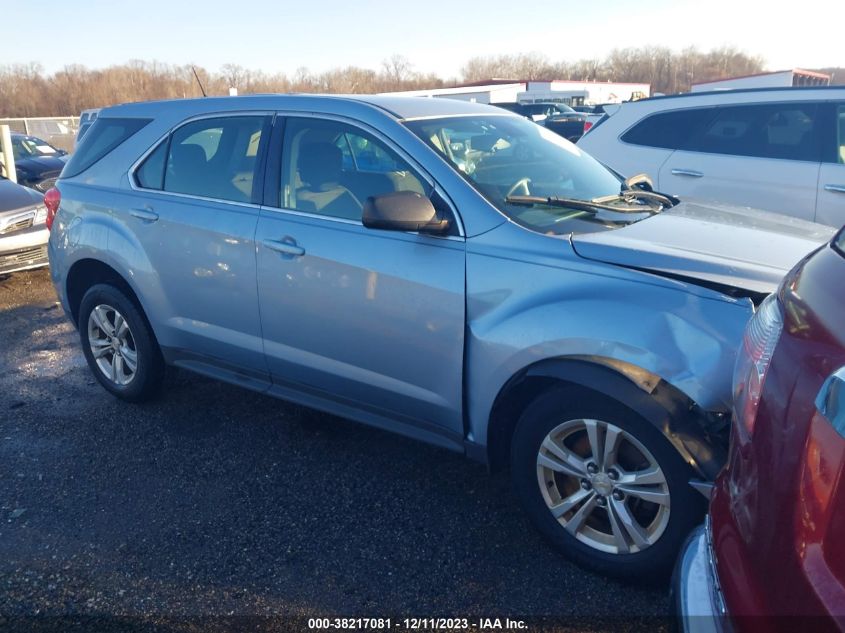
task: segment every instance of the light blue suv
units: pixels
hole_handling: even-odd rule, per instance
[[[46,199],[49,207],[51,273],[63,307],[79,330],[83,351],[99,383],[118,397],[134,402],[155,395],[169,364],[465,453],[495,469],[509,466],[518,495],[537,527],[551,542],[578,563],[619,576],[658,574],[669,569],[687,531],[701,520],[705,499],[692,487],[705,488],[723,463],[733,358],[749,315],[795,262],[830,238],[831,229],[754,211],[688,204],[651,190],[647,178],[623,180],[572,144],[525,119],[496,108],[451,100],[377,97],[259,96],[132,104],[103,109]]]

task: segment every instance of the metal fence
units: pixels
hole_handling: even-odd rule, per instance
[[[10,126],[11,131],[38,137],[61,149],[72,152],[74,147],[74,141],[79,125],[79,117],[70,116],[68,117],[39,117],[17,118],[0,118],[0,125],[6,124]]]

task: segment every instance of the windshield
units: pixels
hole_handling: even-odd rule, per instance
[[[649,213],[614,213],[606,199],[620,195],[621,179],[579,148],[545,128],[521,117],[483,115],[468,117],[455,117],[410,121],[405,124],[436,151],[489,201],[503,213],[519,224],[541,233],[562,234],[608,230],[648,217]],[[605,208],[587,208],[583,205],[568,206],[560,200],[591,201],[602,198]],[[544,198],[554,198],[547,205]]]
[[[17,160],[47,156],[55,156],[59,154],[58,150],[45,141],[36,137],[28,136],[17,136],[12,138],[12,146],[14,158]]]

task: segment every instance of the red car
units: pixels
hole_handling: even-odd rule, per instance
[[[831,242],[801,262],[784,280],[778,293],[764,300],[747,327],[734,374],[734,419],[728,463],[715,484],[708,522],[690,537],[677,563],[673,590],[680,628],[687,631],[787,632],[845,632],[845,228]]]

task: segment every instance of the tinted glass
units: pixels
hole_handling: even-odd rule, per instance
[[[714,116],[713,109],[689,109],[654,114],[645,118],[621,136],[621,140],[632,144],[671,149],[678,149],[683,147],[691,136],[703,128]]]
[[[109,153],[149,123],[150,119],[108,118],[98,117],[80,143],[63,170],[63,177],[71,177],[80,174]]]
[[[406,123],[409,128],[438,153],[460,174],[470,182],[488,201],[513,220],[533,230],[544,233],[562,234],[605,230],[622,224],[610,222],[583,210],[539,204],[528,206],[507,202],[510,196],[556,197],[587,200],[620,194],[621,180],[586,153],[548,129],[521,118],[494,116],[482,116],[419,120]],[[642,219],[642,214],[633,214],[630,219]]]
[[[820,156],[817,129],[817,104],[786,103],[780,104],[746,105],[715,108],[715,117],[691,136],[683,148],[692,151],[733,155],[819,162]]]
[[[845,164],[845,105],[837,106],[836,115],[837,136],[836,143],[836,159],[839,164]]]
[[[258,149],[269,121],[267,117],[257,116],[237,116],[198,120],[182,126],[173,133],[167,154],[167,161],[164,178],[164,191],[238,202],[252,202],[254,189],[259,180],[255,173],[259,169]],[[155,183],[154,177],[151,165],[151,181]]]
[[[165,160],[167,153],[167,141],[161,143],[145,160],[135,173],[136,184],[141,187],[149,189],[161,190],[163,186]]]
[[[286,123],[282,177],[283,187],[281,206],[305,212],[360,221],[364,201],[369,197],[399,191],[412,191],[428,196],[432,193],[430,187],[404,160],[380,140],[356,127],[333,121],[305,118],[291,118]]]

